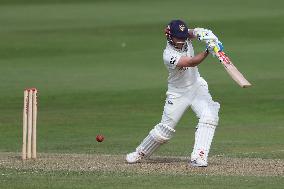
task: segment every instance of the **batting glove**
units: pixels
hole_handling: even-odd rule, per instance
[[[216,35],[210,30],[202,28],[195,28],[193,31],[194,36],[196,36],[198,40],[202,41],[206,41],[211,40],[218,41],[218,39]]]
[[[211,41],[207,41],[206,50],[207,51],[215,57],[215,53],[219,52],[224,50],[224,48],[221,42],[219,41],[215,42],[217,41],[213,41],[209,40]]]

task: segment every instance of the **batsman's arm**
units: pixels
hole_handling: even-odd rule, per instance
[[[205,52],[202,52],[193,57],[183,56],[182,55],[177,64],[178,67],[194,67],[201,63],[208,55],[210,53],[206,50]]]

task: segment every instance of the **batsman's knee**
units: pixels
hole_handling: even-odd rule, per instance
[[[211,102],[203,112],[199,120],[199,123],[207,124],[213,126],[217,126],[218,124],[219,119],[218,112],[219,114],[220,104],[217,102],[212,102],[212,104]]]
[[[158,124],[150,131],[150,135],[153,137],[156,142],[160,143],[164,143],[171,139],[173,135],[175,132],[175,130],[174,129],[170,127],[166,124],[158,123],[160,124]]]

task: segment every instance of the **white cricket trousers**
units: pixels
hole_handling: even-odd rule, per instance
[[[200,77],[188,90],[181,92],[175,92],[178,90],[168,90],[161,122],[154,127],[149,133],[148,135],[136,149],[136,151],[146,157],[149,157],[161,144],[165,143],[172,138],[175,131],[175,127],[178,122],[186,110],[190,107],[196,114],[199,119],[199,122],[196,128],[195,137],[195,142],[191,156],[191,159],[194,159],[200,156],[206,161],[214,135],[215,129],[218,124],[219,117],[218,116],[218,112],[220,107],[219,103],[213,101],[211,96],[208,90],[208,86],[205,80]]]
[[[197,117],[200,119],[204,118],[205,119],[209,118],[210,120],[213,119],[215,120],[218,119],[218,112],[220,107],[219,103],[213,101],[211,96],[209,92],[207,83],[201,76],[194,85],[190,87],[188,91],[180,93],[168,91],[167,93],[167,97],[165,102],[164,109],[161,121],[162,124],[165,124],[174,129],[176,125],[186,110],[190,107],[195,112]]]

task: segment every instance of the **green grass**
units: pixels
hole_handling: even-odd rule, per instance
[[[279,177],[248,177],[226,176],[217,176],[195,175],[157,175],[153,174],[147,175],[140,175],[125,173],[110,173],[78,172],[17,172],[9,170],[6,170],[5,175],[1,175],[2,180],[0,187],[4,187],[8,189],[13,188],[19,188],[23,189],[28,188],[58,188],[62,189],[69,188],[82,188],[86,189],[93,188],[106,188],[104,189],[113,188],[159,188],[162,186],[166,189],[177,188],[177,189],[181,188],[210,189],[244,188],[253,188],[264,189],[268,188],[275,189],[282,188],[283,180]]]
[[[219,0],[214,3],[208,0],[200,2],[183,0],[178,3],[173,1],[110,1],[92,1],[50,0],[46,1],[24,0],[0,0],[0,7],[0,136],[0,152],[21,151],[21,129],[23,94],[23,89],[32,85],[39,88],[38,152],[124,154],[134,149],[152,127],[160,121],[165,96],[167,72],[162,62],[162,53],[165,43],[163,28],[172,18],[180,18],[186,20],[190,27],[203,27],[212,29],[222,41],[228,54],[239,69],[255,85],[248,89],[241,89],[231,80],[214,58],[208,58],[200,67],[201,74],[208,81],[212,97],[221,103],[220,121],[210,155],[221,155],[232,157],[284,158],[283,140],[284,84],[283,65],[281,56],[283,43],[283,1],[277,0],[272,2],[252,0],[229,1]],[[51,182],[40,174],[28,175],[35,178],[34,182],[26,183],[24,174],[17,174],[12,170],[1,188],[19,188],[23,185],[27,186],[54,188],[58,186],[69,188],[74,184],[78,187],[87,188],[93,186],[110,187],[110,183],[116,182],[117,187],[143,187],[146,180],[156,188],[162,185],[170,188],[174,185],[181,188],[191,184],[197,187],[202,180],[203,176],[180,177],[172,184],[167,181],[169,176],[161,175],[150,175],[122,177],[120,173],[97,175],[93,173],[87,176],[74,173],[71,178],[86,180],[77,183],[62,173],[53,173],[54,183],[47,187]],[[158,151],[158,155],[189,155],[192,148],[195,125],[197,121],[191,110],[185,114],[178,126],[176,136]],[[220,185],[232,188],[247,188],[254,185],[258,188],[277,188],[277,178],[252,178],[247,182],[243,177],[212,177],[208,176],[204,182],[204,188]],[[95,136],[99,133],[105,134],[106,139],[102,144],[96,143]],[[194,42],[196,52],[203,50],[205,45]],[[136,183],[136,179],[141,180],[140,185]]]

